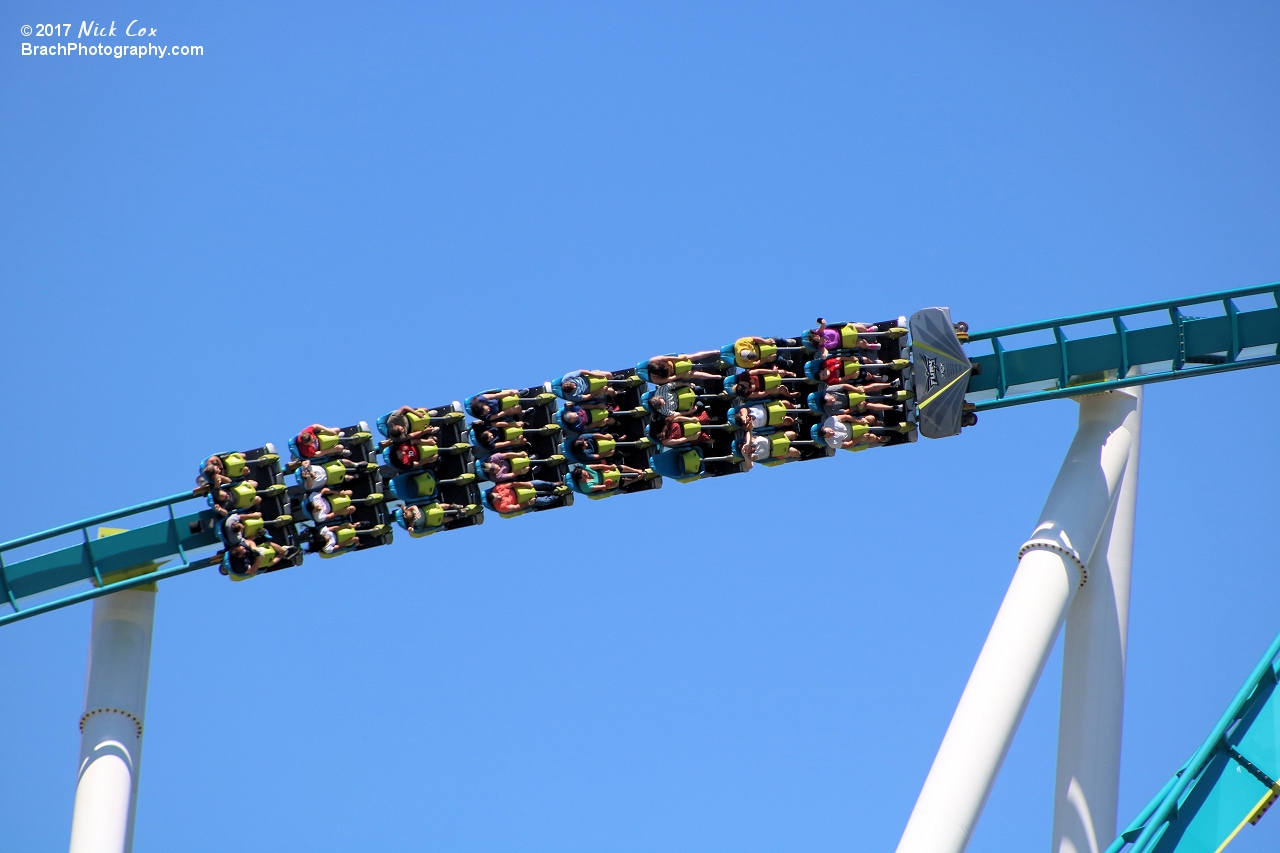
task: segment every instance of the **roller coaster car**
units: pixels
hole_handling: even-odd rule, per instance
[[[468,435],[462,403],[455,401],[443,406],[432,407],[427,410],[437,432],[434,436],[439,452],[437,464],[430,466],[431,477],[437,482],[436,497],[429,499],[463,506],[480,505],[481,496],[473,475],[469,480],[463,475],[471,474],[476,456]],[[395,494],[394,485],[404,473],[393,461],[397,442],[386,448],[380,458],[383,477],[390,481],[393,496],[401,500],[405,499]],[[451,530],[483,523],[483,514],[450,517],[444,524],[442,529]],[[395,413],[389,413],[378,420],[378,428],[385,436],[388,418]]]
[[[851,369],[856,362],[853,357],[837,356],[846,363],[850,379],[864,373],[869,381],[879,376],[887,380],[900,378],[908,398],[902,402],[902,411],[893,411],[876,414],[890,429],[890,440],[886,446],[915,442],[920,434],[914,427],[916,420],[916,405],[914,391],[915,371],[911,360],[913,356],[907,338],[901,334],[901,329],[910,327],[905,316],[894,319],[869,324],[879,336],[875,339],[881,344],[874,357],[883,364],[860,366],[856,372]],[[812,359],[804,367],[805,374],[812,379],[818,379],[817,371],[821,368],[822,362]]]
[[[974,367],[961,345],[960,331],[968,339],[967,324],[952,322],[948,307],[923,309],[913,314],[910,321],[915,402],[920,432],[927,438],[940,438],[958,434],[963,426],[974,422],[974,418],[966,416],[964,399]]]
[[[242,508],[245,513],[260,513],[265,521],[270,522],[283,517],[297,518],[287,487],[284,483],[284,472],[274,445],[268,443],[262,447],[251,450],[216,454],[223,462],[225,472],[232,480],[232,487],[249,479],[257,482],[257,493],[261,500],[256,506]],[[268,540],[288,549],[298,543],[295,523],[266,524],[257,538]],[[224,518],[214,517],[216,534],[225,542]],[[288,565],[301,565],[301,555]]]
[[[700,392],[699,401],[706,416],[704,432],[712,441],[699,445],[697,474],[689,474],[689,465],[681,464],[667,454],[674,451],[685,452],[689,450],[688,446],[662,450],[655,459],[666,456],[663,467],[653,466],[662,476],[675,476],[683,482],[703,477],[720,476],[744,472],[746,468],[740,460],[734,461],[732,451],[733,433],[731,424],[732,397],[724,392],[724,379],[701,380],[693,387]],[[667,424],[667,418],[651,417],[648,428],[649,436],[657,446],[661,444],[663,431]],[[692,465],[693,456],[686,460]],[[669,470],[679,474],[668,474]]]
[[[353,477],[340,484],[335,484],[332,488],[351,491],[352,502],[357,507],[355,513],[336,520],[330,524],[352,523],[373,528],[384,527],[388,531],[380,536],[359,536],[355,545],[338,553],[345,553],[349,550],[361,550],[391,543],[392,537],[388,526],[389,514],[384,501],[372,502],[365,501],[371,496],[384,494],[383,477],[374,459],[375,449],[368,423],[361,423],[338,430],[341,441],[349,453],[345,460],[355,463],[369,463],[352,472]],[[300,507],[307,497],[301,484],[289,487],[289,493]]]
[[[558,455],[562,430],[557,417],[557,399],[551,392],[551,382],[542,385],[518,390],[519,398],[525,401],[520,420],[528,446],[511,449],[525,451],[531,458],[547,460]],[[563,481],[567,473],[567,461],[562,456],[558,463],[540,466],[537,479]],[[477,446],[477,458],[484,459],[494,451]],[[484,428],[485,424],[480,420],[472,423],[473,433]],[[447,501],[455,504],[460,501]]]
[[[645,382],[634,368],[610,372],[610,382],[615,390],[613,401],[619,412],[614,415],[615,423],[606,430],[607,436],[617,441],[620,445],[608,461],[620,463],[639,470],[651,469],[651,459],[657,451],[656,444],[645,435],[653,418],[642,401],[647,394]],[[631,482],[618,491],[629,493],[662,488],[659,476],[647,479]],[[577,437],[571,434],[565,437],[563,449],[567,457],[571,452],[572,439]],[[577,460],[584,463],[590,460]]]

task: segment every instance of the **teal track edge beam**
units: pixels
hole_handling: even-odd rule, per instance
[[[1280,772],[1274,764],[1278,751],[1276,732],[1270,730],[1279,709],[1273,702],[1277,676],[1275,664],[1280,651],[1280,636],[1276,636],[1203,744],[1109,847],[1105,853],[1119,853],[1132,842],[1130,853],[1166,852],[1192,853],[1220,851],[1252,814],[1250,810],[1261,806],[1258,794],[1276,790],[1275,782],[1241,753],[1241,748],[1250,752],[1255,759],[1265,750],[1272,774]],[[1221,815],[1241,815],[1229,818],[1229,830],[1220,824]],[[1240,790],[1239,778],[1252,783],[1250,789]],[[1208,825],[1194,826],[1201,814]],[[1238,772],[1222,773],[1235,764]],[[1250,740],[1249,736],[1255,729],[1258,736]]]
[[[220,555],[200,559],[165,569],[161,569],[54,600],[31,606],[0,617],[0,626],[4,625],[116,592],[149,584],[217,564],[220,560]]]
[[[189,560],[188,552],[219,543],[208,522],[213,514],[208,510],[181,516],[175,515],[174,506],[199,497],[191,492],[184,492],[56,527],[0,544],[0,595],[15,611],[0,617],[0,626],[116,591],[142,585],[215,564],[218,560],[212,556]],[[167,509],[169,518],[107,537],[91,538],[89,528],[108,522],[119,521],[158,509]],[[9,551],[60,536],[81,533],[81,542],[54,551],[12,562],[4,558]],[[82,581],[92,581],[96,588],[22,608],[18,599]],[[111,575],[177,557],[181,564],[110,582]]]
[[[992,353],[973,357],[982,372],[970,378],[969,396],[995,391],[994,399],[971,396],[977,412],[993,409],[1248,368],[1280,364],[1280,352],[1241,358],[1241,350],[1280,344],[1280,282],[1001,328],[968,335],[969,344],[985,340],[991,343]],[[1016,335],[1052,331],[1054,343],[1012,348],[1007,339]],[[1115,331],[1109,334],[1072,338],[1068,333],[1074,326],[1109,321]],[[1270,295],[1276,307],[1241,311],[1233,300],[1256,295]],[[1158,313],[1168,314],[1169,323],[1132,329],[1126,319]],[[1215,316],[1195,316],[1183,310],[1220,305],[1222,313]],[[1053,386],[1009,395],[1010,388],[1035,384]],[[1168,368],[1130,375],[1131,368],[1169,364]]]

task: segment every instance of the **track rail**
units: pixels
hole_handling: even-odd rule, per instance
[[[1280,363],[1280,355],[1273,348],[1280,340],[1280,282],[1197,296],[996,329],[969,335],[968,347],[975,350],[981,341],[990,341],[991,354],[971,355],[982,371],[970,379],[968,397],[978,411],[992,409]],[[1241,311],[1234,300],[1257,295],[1271,295],[1274,307]],[[1053,334],[1053,343],[1014,347],[1009,339],[1048,331]],[[1083,336],[1086,325],[1108,323],[1114,330],[1107,334]],[[1138,326],[1153,315],[1167,316],[1168,322]],[[1271,354],[1259,351],[1272,346]]]

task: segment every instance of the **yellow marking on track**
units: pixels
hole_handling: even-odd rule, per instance
[[[1246,816],[1222,843],[1213,853],[1222,853],[1231,842],[1247,823],[1249,823],[1254,816],[1272,796],[1280,792],[1280,784],[1274,788],[1268,790],[1252,809],[1250,809]]]

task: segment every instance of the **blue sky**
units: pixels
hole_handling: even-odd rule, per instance
[[[186,488],[203,454],[285,440],[303,424],[365,421],[403,403],[434,405],[495,385],[530,385],[576,367],[620,368],[657,352],[718,346],[741,334],[795,333],[817,317],[878,320],[941,304],[976,329],[1280,280],[1280,12],[1274,4],[554,5],[225,4],[97,6],[17,1],[4,8],[0,138],[0,351],[7,441],[0,448],[0,539]],[[166,582],[159,594],[136,850],[732,851],[893,849],[1074,428],[1074,404],[1062,401],[991,413],[962,437],[609,500],[345,557],[234,586],[209,571]],[[1143,439],[1120,814],[1126,822],[1197,746],[1276,631],[1277,369],[1271,368],[1150,388]],[[82,605],[0,630],[3,847],[63,850],[69,833],[90,608]],[[1032,850],[1049,842],[1060,657],[1054,653],[970,850]],[[158,29],[157,43],[203,45],[202,58],[22,58],[22,24],[137,19]],[[1280,821],[1262,821],[1233,850],[1274,849]],[[957,514],[919,514],[920,494],[945,494]],[[736,521],[752,539],[746,548],[723,535]]]

